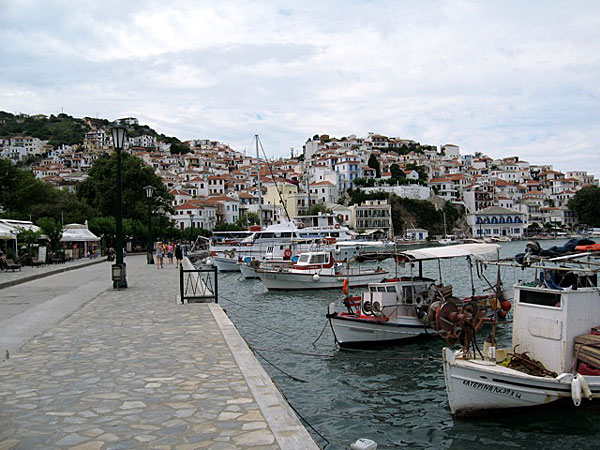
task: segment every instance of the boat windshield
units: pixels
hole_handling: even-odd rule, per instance
[[[311,256],[306,254],[302,254],[299,256],[298,263],[307,263],[310,257]]]
[[[311,256],[310,263],[313,264],[323,264],[328,262],[328,255],[326,254],[315,254]]]
[[[256,238],[258,240],[267,240],[280,239],[284,239],[288,240],[292,238],[292,233],[290,232],[259,232],[261,233],[257,233]]]

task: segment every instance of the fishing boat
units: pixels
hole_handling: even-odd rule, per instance
[[[514,287],[514,314],[511,348],[498,348],[493,332],[489,342],[484,342],[483,350],[479,350],[475,333],[463,340],[461,350],[443,349],[443,367],[449,407],[454,416],[475,415],[490,411],[547,405],[562,399],[570,399],[578,407],[584,399],[600,398],[600,292],[597,285],[598,251],[550,258],[545,260],[538,259],[527,267],[536,272],[531,282],[518,281]],[[466,320],[449,310],[445,323],[449,330],[460,333],[473,327],[472,319]],[[496,262],[500,265],[523,266],[516,263]]]
[[[238,268],[244,279],[258,279],[260,278],[255,269],[261,268],[274,269],[281,267],[289,267],[297,261],[298,256],[294,256],[292,250],[283,245],[274,245],[269,247],[268,246],[266,253],[260,258],[246,256],[243,260],[237,262]]]
[[[267,269],[257,268],[256,272],[268,290],[295,290],[318,289],[331,289],[336,288],[341,289],[344,284],[351,287],[367,286],[371,282],[382,281],[389,272],[379,267],[372,269],[364,269],[352,266],[349,262],[336,262],[332,251],[316,251],[300,253],[297,262],[290,267],[281,267],[274,269]]]
[[[438,281],[423,276],[423,262],[428,261],[462,257],[485,259],[491,255],[497,254],[499,246],[492,244],[465,244],[449,247],[438,247],[359,256],[359,260],[394,258],[394,260],[410,267],[410,275],[368,284],[368,290],[359,296],[350,296],[345,285],[344,290],[345,297],[343,301],[346,311],[337,311],[335,302],[329,305],[327,315],[336,342],[342,347],[357,347],[391,345],[407,339],[422,336],[437,336],[440,332],[446,337],[440,323],[441,317],[438,312],[445,303],[451,303],[461,310],[471,308],[484,309],[493,295],[477,296],[473,295],[465,299],[458,299],[452,295],[452,286],[443,284],[442,280],[441,265],[437,264],[440,271]],[[418,266],[418,273],[412,272]]]

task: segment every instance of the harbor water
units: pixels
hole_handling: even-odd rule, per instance
[[[600,409],[590,406],[576,408],[567,403],[554,407],[525,412],[508,411],[475,419],[453,419],[448,408],[441,361],[441,349],[447,343],[438,337],[415,340],[390,348],[375,350],[341,350],[335,346],[333,335],[325,317],[328,303],[334,302],[341,307],[342,290],[306,292],[268,292],[259,280],[243,280],[239,273],[220,273],[219,278],[220,303],[252,349],[263,366],[296,411],[308,423],[307,428],[320,446],[330,449],[347,449],[357,438],[368,438],[377,442],[379,449],[397,448],[428,449],[510,448],[519,449],[594,449],[600,447]],[[441,271],[444,283],[453,285],[455,295],[468,296],[472,293],[471,271],[465,258],[441,261]],[[502,268],[501,276],[506,288],[521,279],[529,280],[533,275],[519,269]],[[524,251],[526,241],[501,243],[500,257],[507,257]],[[497,332],[501,344],[510,345],[511,321],[500,326]],[[439,279],[438,262],[424,262],[424,275]],[[489,285],[472,267],[473,282],[478,295]],[[496,280],[497,268],[489,266],[484,274],[492,284]],[[565,240],[555,241],[539,241],[543,248],[563,244]],[[393,272],[395,268],[391,262],[379,263]],[[398,268],[400,275],[409,275],[409,268]]]

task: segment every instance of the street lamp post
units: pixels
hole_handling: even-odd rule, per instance
[[[147,264],[154,264],[153,253],[152,225],[152,219],[151,200],[153,196],[154,187],[151,185],[147,185],[145,189],[148,201],[148,221],[149,225],[148,228],[149,232],[148,234],[147,257]]]
[[[116,264],[113,265],[112,272],[113,288],[127,288],[126,269],[123,259],[123,238],[122,215],[122,208],[121,161],[121,152],[124,146],[126,133],[126,129],[122,127],[113,127],[112,132],[113,146],[117,154],[116,187]]]

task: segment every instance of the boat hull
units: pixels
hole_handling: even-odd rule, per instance
[[[415,317],[401,317],[385,322],[380,322],[372,319],[356,318],[340,315],[328,314],[329,320],[336,342],[342,347],[360,347],[392,345],[410,339],[426,336],[437,336],[435,330],[425,326],[424,323]]]
[[[367,286],[369,283],[378,282],[385,278],[388,272],[367,273],[347,276],[341,275],[320,275],[317,282],[314,278],[314,274],[309,274],[289,273],[277,271],[257,271],[258,275],[265,285],[270,290],[305,290],[328,289],[342,289],[345,279],[348,279],[348,288]]]
[[[239,266],[237,263],[237,259],[219,257],[215,255],[212,259],[214,264],[220,272],[239,272],[240,270]]]
[[[486,411],[494,411],[503,409],[526,408],[548,404],[564,398],[572,398],[570,381],[560,381],[556,378],[534,376],[501,366],[494,362],[457,359],[454,352],[447,348],[443,348],[443,367],[449,406],[453,416],[470,416],[482,414]],[[600,376],[585,376],[594,397],[600,397]]]
[[[244,279],[256,279],[260,278],[256,272],[254,268],[247,264],[241,263],[239,265],[239,269]]]

